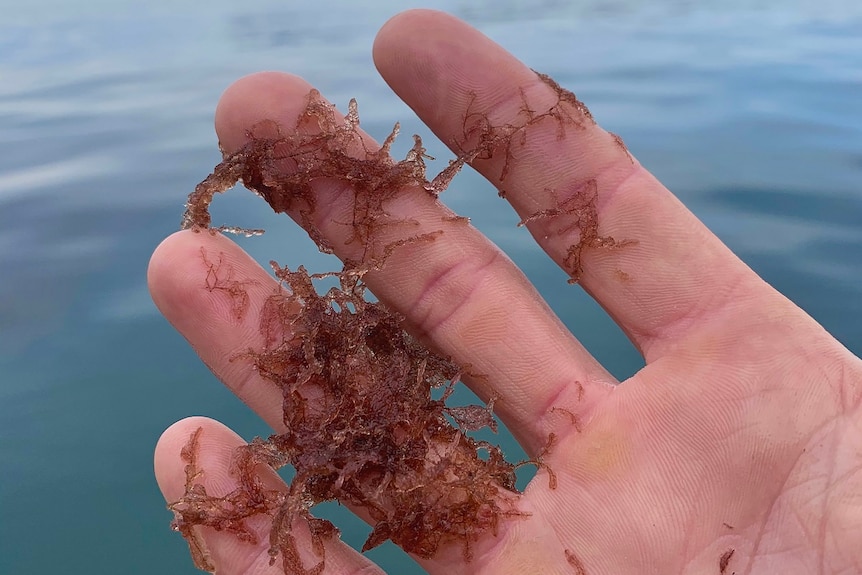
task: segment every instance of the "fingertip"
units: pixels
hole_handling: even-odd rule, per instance
[[[176,262],[176,258],[181,252],[180,248],[186,241],[186,236],[194,232],[190,230],[182,230],[173,233],[161,241],[152,254],[149,261],[147,271],[147,282],[152,296],[158,293],[161,283],[166,276],[165,271],[171,269]]]
[[[482,95],[496,100],[510,98],[511,87],[525,84],[535,79],[535,73],[476,28],[448,13],[433,10],[417,9],[398,14],[385,23],[376,37],[373,52],[375,65],[386,83],[436,132],[446,122],[459,121],[460,111],[475,94]]]
[[[374,63],[382,77],[397,93],[401,83],[424,77],[431,73],[436,78],[439,74],[438,59],[434,57],[433,45],[441,39],[448,43],[459,42],[459,35],[452,33],[453,27],[468,27],[467,24],[444,12],[427,9],[411,9],[393,16],[379,30],[374,42],[372,52]],[[431,77],[429,84],[435,83]]]
[[[183,230],[174,233],[167,237],[156,247],[149,261],[147,272],[147,282],[151,297],[158,308],[169,320],[178,316],[174,311],[181,311],[185,306],[196,298],[203,285],[201,273],[198,266],[191,266],[192,260],[202,260],[201,254],[208,244],[229,240],[220,236],[193,230]]]
[[[188,492],[187,465],[194,463],[192,479],[196,487],[190,504],[194,505],[195,497],[203,494],[215,502],[236,492],[239,479],[234,474],[234,459],[237,449],[246,443],[241,437],[219,422],[205,417],[190,417],[174,423],[160,437],[154,453],[154,470],[159,487],[166,501],[172,503],[180,501]],[[243,526],[251,535],[251,539],[238,537],[233,531],[197,523],[192,529],[190,543],[195,561],[206,560],[199,567],[217,567],[218,573],[276,573],[277,569],[269,569],[269,556],[267,552],[270,546],[268,535],[271,528],[271,518],[264,513],[242,518]],[[270,489],[287,489],[273,469],[259,465],[253,472]],[[203,513],[209,512],[205,506]],[[194,445],[189,444],[194,439]]]
[[[259,290],[266,291],[270,288],[269,275],[233,241],[222,234],[196,230],[184,230],[175,233],[163,240],[155,250],[150,260],[147,273],[148,285],[152,299],[160,311],[176,329],[188,338],[201,329],[221,319],[230,322],[236,322],[236,301],[213,290],[209,283],[221,279],[230,278],[247,283],[246,292]]]
[[[181,455],[196,432],[194,483],[202,484],[207,497],[222,498],[236,492],[240,479],[234,475],[234,459],[237,449],[246,443],[241,437],[220,422],[206,417],[194,416],[176,422],[163,432],[156,445],[154,456],[155,477],[167,502],[176,502],[186,494],[186,466],[190,463]],[[272,517],[264,511],[242,518],[243,525],[253,536],[252,542],[235,534],[232,530],[196,525],[193,529],[196,549],[203,549],[205,558],[218,573],[244,573],[274,574],[283,572],[280,559],[275,566],[270,561]],[[305,565],[316,565],[325,556],[326,573],[346,573],[382,575],[381,571],[371,562],[346,545],[337,537],[324,540],[325,554],[321,554],[303,520],[292,524],[290,534],[295,540],[301,563]],[[261,464],[254,467],[254,473],[266,489],[287,491],[287,486],[272,468]]]
[[[181,420],[173,424],[164,431],[157,442],[154,453],[154,470],[157,482],[166,500],[175,501],[185,493],[185,468],[189,462],[183,459],[182,452],[199,429],[196,452],[198,468],[206,470],[206,483],[208,491],[215,493],[228,493],[233,487],[236,480],[229,475],[230,462],[236,448],[245,443],[242,438],[220,422],[203,416],[193,416]]]
[[[422,8],[415,8],[398,13],[385,22],[376,35],[373,46],[373,56],[375,63],[378,67],[387,61],[386,57],[398,53],[391,48],[402,45],[403,41],[415,37],[423,32],[435,27],[438,21],[447,19],[456,20],[453,16],[441,11]]]
[[[241,78],[228,87],[222,95],[217,106],[215,116],[215,126],[221,147],[228,154],[242,147],[248,141],[248,132],[256,125],[266,120],[270,120],[280,125],[292,125],[304,104],[304,98],[313,87],[302,78],[285,72],[267,71],[252,74]]]

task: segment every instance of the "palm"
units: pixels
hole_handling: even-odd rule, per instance
[[[554,492],[538,477],[525,493],[563,540],[578,541],[587,573],[718,573],[723,562],[727,573],[857,573],[862,559],[855,546],[860,530],[858,494],[862,479],[859,463],[860,451],[858,393],[854,400],[839,358],[844,352],[824,335],[809,332],[799,339],[807,345],[807,354],[776,349],[780,337],[769,338],[766,330],[762,349],[738,349],[753,338],[739,338],[741,326],[730,330],[708,363],[699,361],[693,352],[689,360],[673,358],[666,366],[654,364],[622,385],[583,433],[573,436],[548,458],[559,479]],[[809,361],[821,353],[830,360]],[[818,339],[824,346],[816,352]]]
[[[518,503],[530,516],[507,522],[499,534],[481,539],[469,564],[459,549],[445,549],[423,564],[430,573],[729,573],[856,572],[862,569],[862,553],[851,544],[862,536],[862,434],[859,429],[862,365],[810,318],[760,280],[626,153],[619,140],[597,127],[573,101],[476,32],[448,16],[418,10],[395,18],[379,35],[374,56],[384,78],[447,144],[468,149],[480,135],[474,121],[519,130],[504,154],[480,155],[471,165],[500,187],[545,251],[605,307],[643,353],[648,367],[619,386],[547,309],[518,270],[473,228],[448,219],[449,211],[421,190],[406,190],[387,206],[387,211],[415,222],[422,231],[444,229],[438,241],[401,247],[366,281],[379,298],[406,315],[410,329],[483,377],[469,383],[481,397],[500,397],[495,409],[527,451],[545,464]],[[216,253],[245,284],[253,309],[271,292],[273,280],[233,244],[217,235],[182,233],[169,238],[155,253],[150,270],[151,291],[162,312],[187,338],[216,374],[277,430],[281,420],[278,393],[259,379],[247,363],[227,359],[260,344],[255,319],[237,320],[222,294],[201,289],[207,270],[200,253]],[[294,76],[262,74],[238,81],[223,97],[215,119],[221,143],[230,151],[244,144],[248,128],[267,118],[292,127],[310,86]],[[183,474],[178,452],[193,427],[206,427],[201,463],[222,491],[231,484],[222,473],[239,438],[214,422],[199,419],[182,421],[166,432],[156,453],[156,472],[168,500],[182,494]],[[354,208],[338,186],[324,182],[317,186],[318,227],[341,258],[357,259],[357,249],[344,225]],[[216,563],[224,573],[269,573],[264,521],[260,546],[239,545],[223,532],[205,534]],[[327,549],[326,573],[378,572],[366,560],[335,541]]]

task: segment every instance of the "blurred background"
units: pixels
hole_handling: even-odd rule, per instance
[[[404,155],[413,132],[423,135],[440,168],[450,156],[376,75],[370,55],[375,31],[407,2],[208,1],[38,0],[13,4],[3,0],[0,27],[0,574],[195,573],[183,540],[167,528],[171,518],[152,476],[152,448],[163,429],[184,416],[199,414],[220,419],[248,439],[269,431],[214,379],[152,305],[144,279],[149,255],[160,240],[177,229],[186,196],[220,159],[211,122],[218,96],[234,79],[256,70],[279,69],[302,75],[342,108],[356,96],[364,128],[380,139],[400,120],[403,135],[395,154]],[[692,0],[580,0],[437,0],[423,4],[456,14],[491,36],[535,69],[548,73],[586,102],[602,126],[621,135],[633,153],[760,274],[814,316],[855,353],[862,353],[862,4],[856,0],[726,0],[706,9]],[[637,371],[642,362],[618,329],[540,253],[507,205],[476,175],[464,172],[443,198],[509,252],[577,336],[621,379]],[[261,260],[326,271],[338,265],[318,253],[302,231],[248,193],[235,192],[215,201],[215,222],[267,228],[264,237],[237,240]],[[422,573],[411,560],[389,544],[369,553],[392,573]],[[361,545],[369,529],[334,504],[320,512],[337,520],[350,544]],[[521,453],[505,433],[499,439],[515,460]]]

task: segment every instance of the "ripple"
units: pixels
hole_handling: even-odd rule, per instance
[[[101,176],[119,172],[119,164],[115,157],[105,154],[93,154],[50,162],[16,170],[8,171],[0,175],[0,202],[6,202],[15,198],[28,197],[33,197],[34,192],[49,193],[55,193],[57,189],[70,183],[83,181],[96,176]]]

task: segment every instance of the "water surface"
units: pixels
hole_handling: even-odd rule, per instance
[[[236,77],[262,69],[280,69],[303,75],[339,106],[356,96],[366,130],[382,138],[399,119],[405,132],[425,135],[433,156],[450,157],[376,76],[369,52],[375,32],[403,3],[277,2],[152,2],[42,0],[6,8],[0,31],[0,355],[0,574],[194,573],[182,540],[166,528],[170,519],[151,473],[151,451],[162,429],[186,415],[201,414],[220,419],[248,438],[268,431],[213,378],[155,310],[145,288],[145,269],[152,249],[178,226],[185,196],[219,159],[211,118],[219,95]],[[623,136],[632,152],[757,271],[815,317],[858,355],[862,348],[862,9],[858,2],[725,1],[721,8],[701,9],[691,2],[664,0],[642,7],[638,1],[541,2],[442,0],[428,4],[461,15],[539,70],[576,92],[605,127]],[[618,329],[538,251],[509,208],[476,175],[464,173],[445,198],[502,246],[529,275],[558,314],[615,375],[624,379],[642,364]],[[324,270],[334,267],[297,228],[246,193],[219,198],[215,216],[229,223],[266,226],[266,236],[242,242],[259,258]],[[371,554],[394,573],[419,573],[415,565],[390,545]],[[360,545],[368,528],[331,505],[349,542]]]

